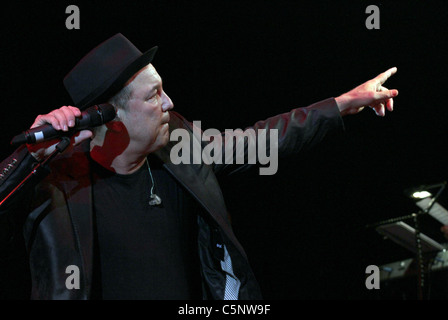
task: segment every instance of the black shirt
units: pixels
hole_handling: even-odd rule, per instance
[[[155,193],[161,197],[163,205],[155,207],[148,204],[150,198],[151,180],[146,163],[137,171],[128,175],[116,174],[104,168],[92,160],[94,185],[93,190],[93,197],[96,220],[97,242],[97,269],[93,271],[103,299],[201,299],[201,284],[197,248],[197,220],[192,199],[163,167],[159,160],[149,157],[152,175],[155,181]],[[93,290],[95,295],[99,293],[97,285]]]

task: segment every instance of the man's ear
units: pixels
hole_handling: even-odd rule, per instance
[[[115,105],[114,107],[116,111],[116,115],[114,119],[112,120],[115,121],[123,121],[121,119],[122,110],[121,108],[117,108]]]

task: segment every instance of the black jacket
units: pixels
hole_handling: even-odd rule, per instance
[[[88,142],[58,156],[51,162],[49,167],[20,190],[14,197],[0,208],[0,236],[3,248],[11,240],[11,236],[15,234],[13,228],[22,228],[29,259],[32,286],[31,299],[90,299],[92,281],[94,230],[92,216],[93,207],[90,169],[88,157],[89,146]],[[217,174],[232,174],[245,169],[251,165],[208,164],[173,164],[170,159],[170,150],[176,142],[169,142],[167,146],[155,153],[164,163],[164,168],[193,196],[203,209],[203,213],[198,215],[198,245],[203,281],[204,299],[224,299],[226,288],[230,280],[238,284],[238,299],[261,299],[261,293],[245,252],[233,233],[227,214],[225,202],[217,180]],[[295,109],[290,112],[257,122],[251,129],[278,129],[278,150],[280,156],[296,153],[317,143],[330,131],[343,129],[343,122],[334,99],[328,99],[307,107]],[[35,163],[34,158],[30,155],[25,147],[21,147],[0,164],[0,201],[30,172]],[[80,270],[80,289],[67,289],[66,284],[67,275],[66,268],[70,265],[77,265]],[[182,128],[188,131],[192,140],[198,138],[193,136],[193,125],[175,112],[171,112],[170,129]],[[224,270],[223,265],[224,258],[231,263],[231,269]],[[199,141],[203,147],[206,142]]]

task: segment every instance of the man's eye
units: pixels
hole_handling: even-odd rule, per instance
[[[156,91],[153,95],[148,98],[147,97],[147,101],[155,100],[158,96],[158,92]]]

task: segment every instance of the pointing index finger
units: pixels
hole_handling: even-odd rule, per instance
[[[381,84],[385,83],[388,78],[389,78],[397,72],[397,68],[395,67],[393,67],[382,73],[377,76],[376,78],[379,82]]]

